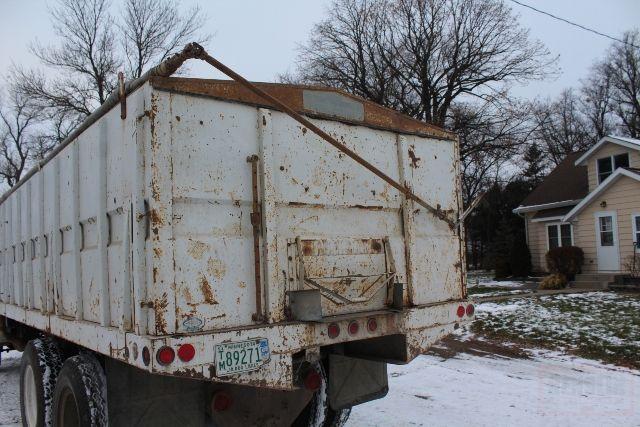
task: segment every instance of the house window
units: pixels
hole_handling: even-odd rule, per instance
[[[633,241],[635,245],[636,252],[640,252],[640,214],[636,215],[632,215],[633,234]]]
[[[573,244],[572,228],[571,224],[552,224],[547,226],[548,244],[548,249],[567,246],[572,246]]]
[[[610,176],[616,168],[625,167],[629,167],[629,157],[628,153],[624,153],[616,155],[598,159],[597,163],[598,183],[600,183]]]
[[[614,246],[614,241],[613,218],[610,216],[602,216],[604,217],[599,217],[600,243],[601,246]]]

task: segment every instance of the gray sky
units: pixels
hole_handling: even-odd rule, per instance
[[[207,31],[216,34],[208,48],[211,54],[251,80],[262,81],[273,81],[279,73],[294,69],[297,44],[306,40],[314,23],[321,19],[330,0],[273,0],[269,1],[251,0],[183,0],[184,7],[199,4],[208,17]],[[580,79],[585,77],[591,64],[603,55],[611,41],[526,9],[506,0],[520,16],[521,24],[530,29],[532,37],[542,40],[553,54],[560,55],[559,64],[562,74],[554,81],[536,82],[514,89],[516,94],[523,97],[553,96],[566,87],[578,85]],[[5,73],[11,62],[33,66],[38,63],[27,50],[28,43],[36,38],[45,43],[54,38],[46,6],[49,2],[42,0],[0,0],[0,40],[3,40],[0,58],[0,73]],[[640,26],[640,0],[521,0],[538,8],[614,36],[619,36],[626,30]],[[221,77],[205,64],[191,66],[191,74],[203,77]]]

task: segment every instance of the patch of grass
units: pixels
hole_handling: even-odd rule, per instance
[[[478,306],[477,319],[472,326],[472,331],[493,339],[564,351],[587,358],[597,359],[614,364],[640,369],[640,295],[628,295],[598,292],[593,293],[556,295],[536,298],[487,303]]]

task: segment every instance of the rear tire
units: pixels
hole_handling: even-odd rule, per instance
[[[327,392],[328,384],[328,378],[322,363],[317,363],[314,367],[320,375],[322,379],[322,383],[320,387],[314,394],[311,400],[298,417],[293,424],[294,427],[305,427],[309,426],[318,427],[340,427],[344,426],[348,419],[352,408],[348,408],[336,411],[331,408],[329,404]]]
[[[56,380],[62,364],[62,354],[54,340],[47,338],[38,338],[28,342],[22,355],[20,370],[20,406],[23,425],[30,427],[43,427],[51,424],[51,406]]]
[[[53,400],[53,427],[74,427],[85,426],[100,427],[108,425],[108,415],[106,395],[106,378],[103,370],[96,358],[92,354],[82,353],[65,361],[58,377]]]

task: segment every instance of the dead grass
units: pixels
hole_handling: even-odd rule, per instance
[[[509,300],[478,305],[477,319],[471,327],[473,332],[497,343],[509,342],[524,346],[544,348],[563,351],[583,357],[600,360],[617,365],[640,369],[640,295],[629,295],[598,292],[581,294],[557,295],[531,299]]]

